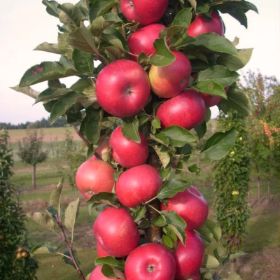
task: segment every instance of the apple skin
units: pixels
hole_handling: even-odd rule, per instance
[[[176,273],[176,280],[183,280],[193,276],[198,272],[202,264],[204,253],[204,247],[203,242],[199,235],[194,231],[186,231],[186,246],[180,242],[177,247],[175,253],[175,258],[177,266]]]
[[[93,156],[80,165],[76,173],[75,179],[77,188],[80,192],[86,199],[90,199],[93,195],[102,192],[111,192],[113,188],[115,183],[114,178],[114,170],[112,166],[108,163],[104,161],[95,158],[97,157]]]
[[[132,217],[126,210],[122,208],[108,207],[99,214],[95,221],[93,225],[93,232],[96,240],[101,246],[110,256],[119,257],[123,257],[128,255],[133,249],[137,247],[140,238],[138,230],[136,225]]]
[[[162,210],[174,211],[181,217],[186,221],[188,230],[197,229],[201,227],[207,219],[208,213],[208,204],[203,195],[198,191],[196,187],[193,186],[182,192],[177,193],[174,197],[168,200],[167,204],[162,204]]]
[[[109,142],[112,149],[112,155],[115,161],[124,167],[128,168],[143,164],[145,163],[149,155],[148,144],[143,134],[140,133],[141,142],[138,143],[125,137],[122,132],[122,128],[119,126],[111,134]]]
[[[224,35],[224,25],[222,20],[220,16],[217,12],[213,11],[211,14],[211,19],[210,19],[203,15],[197,15],[194,20],[189,26],[187,29],[187,34],[191,37],[196,37],[203,34],[213,32],[218,34],[222,36]]]
[[[98,258],[102,257],[106,257],[111,255],[103,248],[99,242],[96,242],[96,253]]]
[[[165,26],[161,24],[151,24],[137,30],[128,37],[128,46],[130,51],[133,55],[137,56],[143,53],[148,56],[153,55],[156,51],[153,44],[154,44],[155,40],[159,38],[160,34],[161,31],[165,29]]]
[[[158,96],[162,98],[169,98],[174,97],[182,92],[189,83],[190,78],[192,69],[191,64],[187,56],[182,53],[183,52],[174,51],[172,52],[175,57],[175,61],[170,64],[166,66],[161,67],[152,65],[149,72],[149,77],[152,89],[154,93]]]
[[[126,280],[173,280],[175,276],[176,266],[175,260],[173,255],[162,245],[157,243],[147,243],[138,247],[131,252],[128,256],[125,263],[125,274]]]
[[[144,108],[150,96],[150,86],[148,76],[144,70],[137,62],[125,59],[121,59],[115,61],[104,67],[98,75],[96,82],[96,95],[99,105],[108,113],[114,116],[122,118],[133,116]]]
[[[91,272],[89,280],[124,280],[126,279],[116,278],[109,278],[105,276],[102,272],[102,267],[103,266],[99,265],[97,266],[96,266],[92,272]]]
[[[116,194],[121,204],[127,207],[135,207],[149,200],[155,196],[161,188],[162,182],[161,178],[158,171],[152,166],[147,164],[143,164],[129,169],[125,171],[120,175],[116,184]]]
[[[120,3],[120,9],[122,13],[127,20],[137,22],[141,24],[142,25],[147,25],[159,21],[164,14],[167,8],[168,4],[168,0],[159,0],[155,1],[145,0],[121,0]]]
[[[218,96],[210,95],[205,93],[201,93],[202,95],[203,100],[204,100],[207,107],[210,107],[218,105],[222,100],[222,97]]]
[[[205,103],[203,99],[199,93],[193,90],[188,90],[164,102],[158,107],[156,115],[159,119],[163,127],[178,126],[188,129],[191,129],[203,122],[206,112],[206,108]]]

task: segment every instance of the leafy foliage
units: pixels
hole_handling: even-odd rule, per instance
[[[12,153],[8,146],[8,135],[6,131],[0,131],[0,252],[1,250],[0,259],[0,271],[1,279],[5,280],[20,279],[26,280],[37,279],[35,274],[38,266],[36,261],[31,256],[28,247],[26,236],[26,232],[24,224],[24,216],[21,208],[15,198],[15,194],[9,182],[10,177],[12,173],[11,169],[13,165]]]

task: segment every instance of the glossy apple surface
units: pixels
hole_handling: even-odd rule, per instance
[[[148,145],[146,140],[143,134],[140,134],[141,142],[139,143],[136,142],[127,138],[123,134],[122,129],[119,125],[112,133],[110,137],[110,141],[109,142],[112,149],[112,153],[114,160],[124,167],[128,168],[143,164],[146,162],[149,153],[148,149]]]
[[[109,278],[105,276],[102,272],[102,266],[98,265],[99,266],[96,266],[90,275],[90,276],[89,280],[125,280],[122,278]]]
[[[127,256],[133,249],[137,247],[139,240],[139,235],[137,227],[132,218],[130,214],[123,208],[119,208],[109,207],[102,211],[98,216],[95,221],[93,225],[93,232],[96,240],[102,247],[110,256],[121,257]]]
[[[158,39],[162,30],[165,29],[165,26],[161,24],[151,24],[146,26],[139,29],[130,35],[128,39],[128,44],[130,52],[136,56],[140,55],[142,53],[147,54],[145,55],[149,56],[155,53],[154,43],[156,39]]]
[[[162,209],[169,211],[174,211],[181,217],[186,221],[188,230],[197,229],[202,226],[207,219],[208,213],[208,204],[201,192],[199,192],[197,188],[193,186],[182,192],[177,193],[174,197],[169,199],[167,203],[162,205]]]
[[[99,242],[96,242],[96,251],[97,257],[100,257],[98,258],[103,257],[110,256],[110,254],[101,246]]]
[[[187,34],[191,37],[196,37],[203,34],[213,32],[218,34],[222,36],[224,35],[224,25],[222,20],[218,13],[214,11],[214,12],[211,13],[211,18],[209,18],[204,15],[197,15],[194,20],[189,26],[187,30]]]
[[[168,0],[158,0],[154,1],[146,0],[121,0],[120,3],[120,8],[122,13],[126,19],[130,21],[134,21],[139,23],[142,25],[147,25],[159,21],[164,14],[167,8],[168,4]]]
[[[101,160],[96,159],[96,157],[92,157],[80,165],[76,173],[75,179],[76,181],[76,185],[81,194],[87,199],[91,198],[95,194],[102,192],[111,192],[114,186],[114,170],[112,166],[108,163]]]
[[[142,67],[137,63],[133,61],[124,59],[120,59],[115,61],[104,67],[98,75],[96,82],[96,96],[99,104],[107,113],[121,118],[133,116],[142,110],[148,101],[150,94],[150,88],[148,76]]]
[[[183,93],[168,100],[164,102],[158,107],[156,115],[160,120],[163,127],[167,127],[175,125],[188,129],[191,129],[203,122],[206,112],[206,108],[205,103],[203,99],[200,94],[193,90],[188,90]]]
[[[123,172],[119,177],[116,186],[116,194],[119,200],[124,206],[129,207],[135,207],[149,200],[155,196],[158,192],[162,184],[161,178],[158,171],[152,166],[147,164],[143,164],[129,169]]]
[[[131,252],[127,258],[125,265],[125,274],[126,280],[173,280],[175,276],[176,264],[173,256],[163,245],[156,243],[147,243],[138,247]]]
[[[162,98],[170,98],[182,93],[185,88],[189,83],[191,73],[192,69],[191,64],[187,56],[182,53],[177,51],[172,52],[175,57],[175,61],[170,64],[166,66],[161,67],[152,65],[149,72],[149,77],[152,89],[155,94]]]
[[[186,245],[179,243],[177,248],[175,252],[175,259],[177,264],[176,275],[176,280],[183,280],[193,276],[198,272],[202,264],[204,253],[204,248],[203,241],[197,233],[193,231],[186,231]]]

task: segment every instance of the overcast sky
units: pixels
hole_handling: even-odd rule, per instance
[[[33,99],[20,93],[13,91],[9,87],[16,85],[25,71],[31,66],[45,60],[56,60],[58,56],[50,54],[32,50],[42,42],[47,41],[52,43],[56,42],[57,30],[56,26],[58,22],[54,17],[48,15],[45,11],[45,7],[40,0],[12,0],[10,1],[2,1],[0,15],[0,44],[1,48],[0,57],[1,66],[0,71],[0,122],[5,122],[18,123],[28,121],[34,121],[48,116],[40,104],[33,105],[34,101]],[[280,0],[251,0],[259,9],[259,15],[252,12],[248,13],[249,28],[246,29],[233,19],[228,16],[223,16],[227,29],[226,34],[227,38],[233,40],[236,36],[240,38],[240,43],[238,47],[247,48],[254,48],[253,56],[248,66],[242,70],[245,71],[251,69],[256,71],[259,70],[266,75],[273,75],[280,79]],[[75,0],[59,2],[77,2]],[[42,85],[36,89],[43,89]]]

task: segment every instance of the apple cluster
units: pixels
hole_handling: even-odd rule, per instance
[[[173,211],[183,219],[187,224],[185,245],[180,240],[174,250],[170,250],[162,244],[148,241],[142,242],[139,230],[131,214],[130,209],[134,209],[148,202],[157,196],[163,184],[159,171],[156,167],[149,163],[149,151],[148,140],[142,132],[138,131],[141,140],[137,141],[127,138],[124,134],[122,125],[118,125],[112,132],[108,140],[98,147],[95,154],[79,167],[76,174],[76,186],[87,201],[95,194],[106,192],[114,192],[121,206],[110,206],[100,212],[93,225],[93,232],[95,237],[98,257],[110,256],[125,259],[124,274],[117,279],[136,280],[166,280],[201,279],[199,270],[202,264],[204,249],[203,243],[196,230],[201,227],[208,217],[208,205],[201,193],[193,186],[177,194],[166,202],[162,202],[160,211]],[[151,1],[147,0],[120,0],[120,9],[123,15],[128,21],[137,22],[140,27],[128,37],[128,45],[131,56],[127,59],[119,59],[105,66],[100,72],[96,80],[96,95],[98,103],[103,110],[113,116],[121,119],[137,115],[151,101],[151,92],[157,96],[162,102],[156,110],[155,115],[159,120],[163,129],[172,126],[179,126],[186,129],[192,129],[204,121],[207,107],[216,105],[221,101],[220,97],[204,94],[191,89],[187,89],[192,77],[192,66],[188,57],[183,53],[176,50],[171,50],[175,60],[167,66],[152,66],[146,71],[138,62],[138,56],[143,53],[147,56],[152,56],[156,52],[154,44],[166,26],[158,23],[166,11],[168,4],[168,0]],[[186,30],[188,36],[195,37],[208,32],[214,32],[220,35],[224,34],[223,22],[217,12],[213,11],[209,19],[198,14]],[[111,164],[99,158],[104,149],[109,149],[114,162],[122,167],[123,171],[115,181],[116,172]],[[90,280],[102,280],[111,279],[102,274],[102,266],[98,266],[91,272]]]

